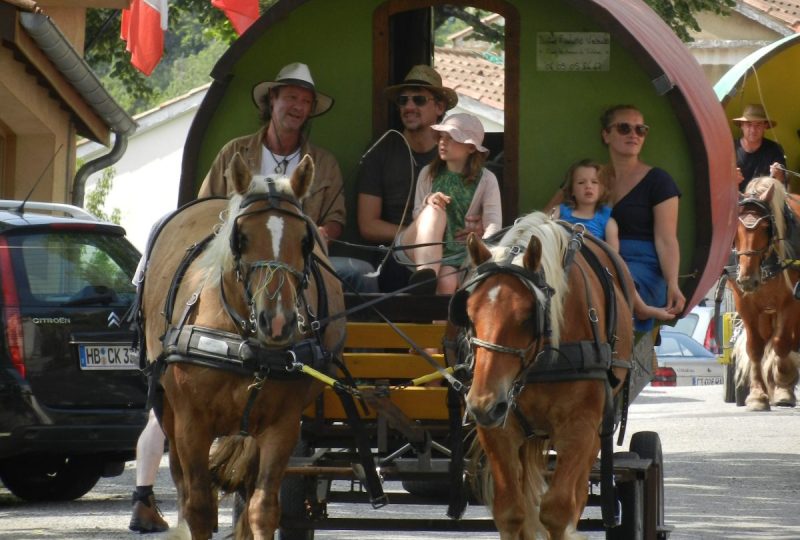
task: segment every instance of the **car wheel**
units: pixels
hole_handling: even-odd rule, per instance
[[[31,502],[50,501],[67,501],[79,498],[91,490],[96,484],[101,476],[102,466],[89,457],[41,457],[23,457],[13,458],[0,462],[0,479],[9,491],[18,497]]]

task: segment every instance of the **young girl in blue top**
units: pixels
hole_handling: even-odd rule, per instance
[[[611,217],[612,208],[605,203],[610,199],[610,192],[600,175],[600,165],[587,158],[574,163],[568,170],[563,188],[563,201],[554,212],[554,218],[573,223],[583,224],[588,232],[611,246],[615,251],[619,252],[619,239],[617,221]],[[637,319],[648,319],[671,320],[675,316],[665,309],[647,305],[637,293],[634,298],[634,313]]]

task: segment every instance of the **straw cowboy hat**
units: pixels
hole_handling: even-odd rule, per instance
[[[745,107],[741,117],[735,118],[731,121],[738,126],[743,122],[757,122],[762,121],[767,123],[769,128],[777,127],[777,122],[772,121],[768,118],[763,106],[759,104],[750,104]]]
[[[427,65],[415,65],[408,73],[402,83],[387,87],[384,91],[385,95],[390,101],[394,101],[404,88],[413,87],[421,87],[426,89],[445,102],[447,110],[451,109],[457,105],[458,97],[456,93],[453,89],[443,86],[441,76],[431,67]]]
[[[272,88],[283,86],[297,86],[311,90],[315,95],[315,101],[311,112],[310,117],[314,117],[322,115],[330,110],[334,102],[333,98],[316,90],[309,68],[306,64],[297,62],[286,65],[282,68],[277,75],[274,81],[264,81],[257,84],[253,87],[252,94],[253,102],[262,112],[267,102],[264,98]]]
[[[473,115],[462,113],[449,115],[441,124],[435,124],[430,127],[435,130],[448,133],[452,139],[459,143],[470,144],[474,146],[478,152],[487,153],[490,151],[486,147],[482,146],[484,135],[484,129],[480,121]]]

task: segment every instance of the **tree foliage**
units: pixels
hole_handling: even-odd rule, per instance
[[[111,222],[119,225],[121,221],[121,212],[119,208],[114,208],[109,216],[104,210],[106,199],[112,188],[113,184],[113,180],[116,174],[116,170],[111,166],[103,170],[102,176],[97,182],[96,186],[86,195],[85,202],[85,208],[87,211],[103,221]]]
[[[210,81],[210,70],[237,35],[222,11],[212,6],[210,0],[170,0],[169,27],[165,35],[165,49],[163,58],[150,77],[146,77],[130,65],[130,57],[120,36],[120,11],[111,9],[90,9],[87,13],[85,58],[120,105],[132,114],[144,111]],[[735,5],[735,0],[645,0],[666,22],[683,41],[691,41],[690,31],[698,31],[699,27],[694,15],[702,10],[724,15]],[[482,23],[481,19],[490,13],[467,7],[441,4],[435,11],[434,25],[438,45],[446,36],[472,25],[475,32],[474,38],[493,44],[503,44],[503,26]],[[262,14],[278,0],[258,0]]]
[[[736,0],[644,0],[648,5],[668,24],[682,41],[687,42],[692,41],[690,31],[699,31],[700,29],[694,14],[704,11],[708,11],[718,14],[727,14],[736,4]]]

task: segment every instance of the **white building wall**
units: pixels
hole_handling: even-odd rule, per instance
[[[112,188],[105,201],[104,213],[110,215],[115,208],[121,211],[121,224],[126,230],[128,238],[140,251],[144,250],[150,229],[159,218],[176,208],[177,202],[183,149],[190,126],[200,102],[205,94],[205,88],[200,91],[178,99],[137,117],[139,128],[129,139],[127,149],[123,156],[113,167],[116,173],[113,180]],[[106,148],[93,143],[83,143],[78,146],[78,157],[87,162],[109,152]],[[89,177],[86,188],[87,194],[93,190],[103,173],[99,172]]]

